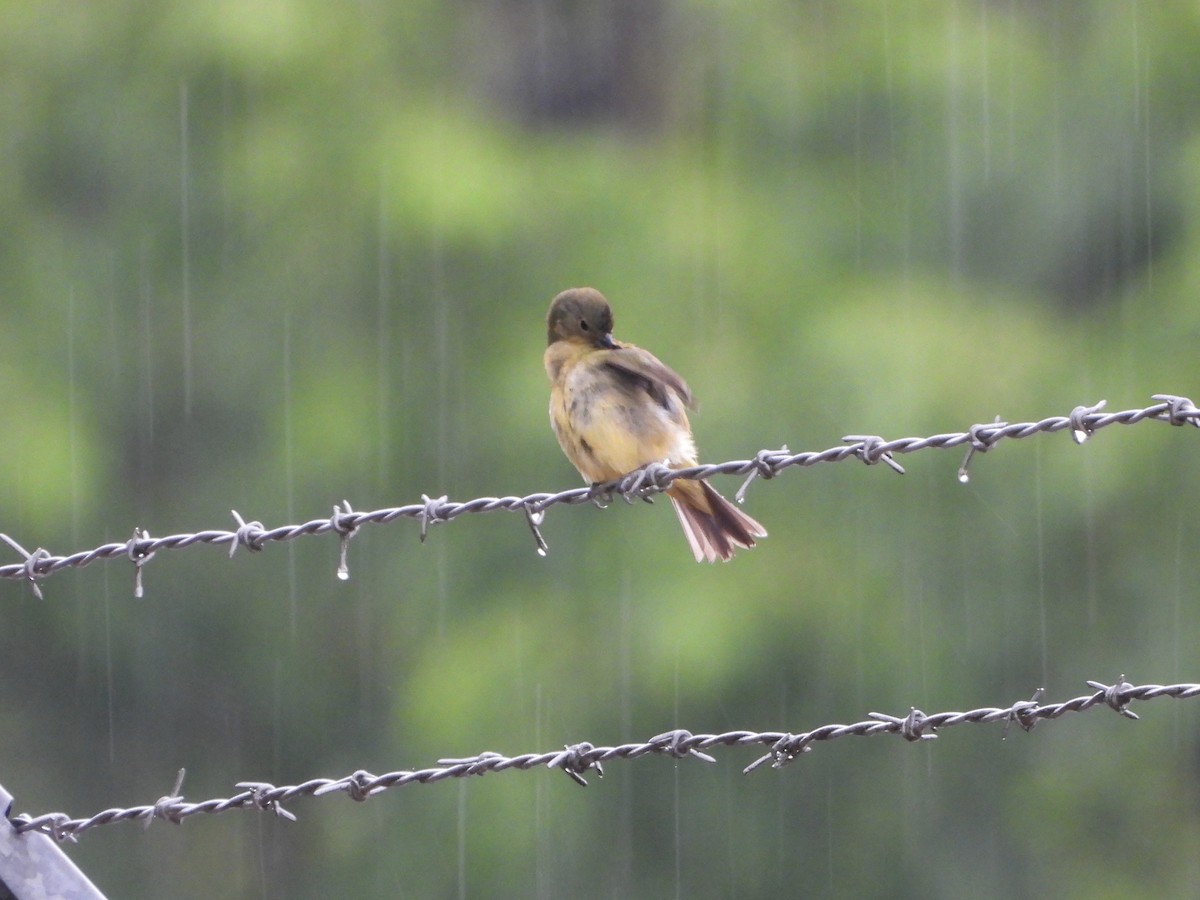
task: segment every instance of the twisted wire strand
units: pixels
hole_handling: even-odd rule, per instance
[[[654,755],[716,763],[716,759],[705,751],[719,747],[767,746],[767,751],[743,769],[744,775],[767,763],[780,769],[817,744],[848,736],[897,735],[911,742],[937,739],[937,731],[957,725],[1004,722],[1004,737],[1013,723],[1029,732],[1041,721],[1105,705],[1129,719],[1137,719],[1128,704],[1163,697],[1186,699],[1200,695],[1200,684],[1132,685],[1122,676],[1113,684],[1087,680],[1094,692],[1059,703],[1040,705],[1043,689],[1036,690],[1031,699],[1018,701],[1005,708],[985,707],[964,712],[944,712],[927,715],[914,707],[903,717],[871,712],[866,720],[847,725],[831,723],[803,733],[739,731],[700,735],[678,728],[643,741],[612,746],[596,746],[586,741],[548,752],[507,756],[489,750],[470,757],[439,759],[437,766],[414,770],[400,770],[377,776],[362,769],[339,779],[315,778],[297,785],[277,786],[263,782],[239,782],[240,792],[230,797],[188,803],[181,794],[184,771],[180,770],[172,792],[149,805],[108,809],[84,819],[57,812],[34,816],[23,814],[8,819],[18,833],[37,831],[61,840],[75,840],[79,834],[98,826],[123,821],[142,821],[146,827],[157,818],[179,824],[190,815],[219,813],[234,809],[260,809],[290,820],[297,818],[282,805],[297,798],[341,792],[360,802],[388,789],[511,770],[560,769],[582,787],[589,784],[583,775],[593,770],[602,777],[604,762]]]
[[[675,469],[654,463],[607,484],[574,488],[555,493],[537,492],[523,496],[481,497],[464,502],[422,495],[422,502],[365,512],[353,510],[347,500],[333,508],[333,516],[267,529],[259,521],[246,521],[235,509],[236,530],[215,529],[156,538],[136,527],[129,541],[106,544],[60,557],[40,547],[30,552],[3,532],[0,538],[24,558],[24,562],[0,566],[0,578],[24,579],[38,598],[42,598],[39,581],[64,568],[86,566],[98,560],[129,559],[135,566],[135,596],[142,597],[142,568],[161,550],[175,550],[199,544],[229,545],[231,557],[240,545],[257,552],[270,543],[334,532],[341,539],[341,558],[337,576],[348,579],[347,546],[359,528],[368,524],[386,524],[402,518],[416,519],[420,525],[420,537],[423,542],[430,527],[469,513],[486,513],[500,510],[524,512],[540,555],[548,549],[539,527],[548,508],[560,504],[605,503],[617,496],[629,502],[664,492],[676,479],[704,479],[720,474],[748,476],[735,496],[739,503],[755,478],[770,479],[786,468],[857,459],[871,466],[881,461],[902,475],[904,471],[894,456],[934,448],[949,449],[967,445],[967,454],[957,473],[961,483],[968,481],[968,466],[975,454],[987,451],[1003,440],[1026,438],[1036,434],[1070,430],[1077,443],[1084,443],[1094,432],[1114,424],[1131,425],[1147,420],[1200,427],[1200,410],[1187,397],[1156,393],[1152,398],[1158,402],[1144,408],[1105,413],[1106,400],[1090,406],[1078,406],[1067,416],[1053,416],[1034,422],[1009,423],[1000,421],[972,425],[967,431],[886,440],[879,435],[848,435],[841,444],[821,451],[760,450],[753,458]]]

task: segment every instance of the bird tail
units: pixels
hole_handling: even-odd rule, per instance
[[[767,532],[759,523],[722,496],[706,482],[682,479],[674,481],[667,493],[671,500],[696,561],[730,560],[737,548],[753,548],[756,543],[755,538],[767,537]]]

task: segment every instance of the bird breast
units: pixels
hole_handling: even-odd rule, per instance
[[[560,370],[561,388],[552,398],[550,413],[555,432],[564,450],[587,480],[599,482],[614,479],[651,462],[665,462],[674,466],[694,465],[696,453],[683,403],[673,389],[661,393],[665,402],[657,402],[644,387],[615,373],[594,356],[590,355]]]

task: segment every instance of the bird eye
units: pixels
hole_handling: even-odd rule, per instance
[[[589,330],[589,326],[586,320],[580,319],[580,329],[585,332]]]

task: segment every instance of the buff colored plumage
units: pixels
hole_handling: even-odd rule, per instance
[[[593,288],[574,288],[561,293],[553,299],[547,318],[548,344],[543,360],[551,383],[550,416],[553,429],[564,452],[586,480],[592,483],[611,481],[650,463],[664,463],[673,469],[696,466],[696,449],[685,409],[693,405],[691,392],[681,377],[647,351],[612,338],[613,316],[607,300]],[[696,561],[730,560],[737,548],[751,548],[766,532],[761,525],[723,497],[705,481],[678,478],[667,490]]]

